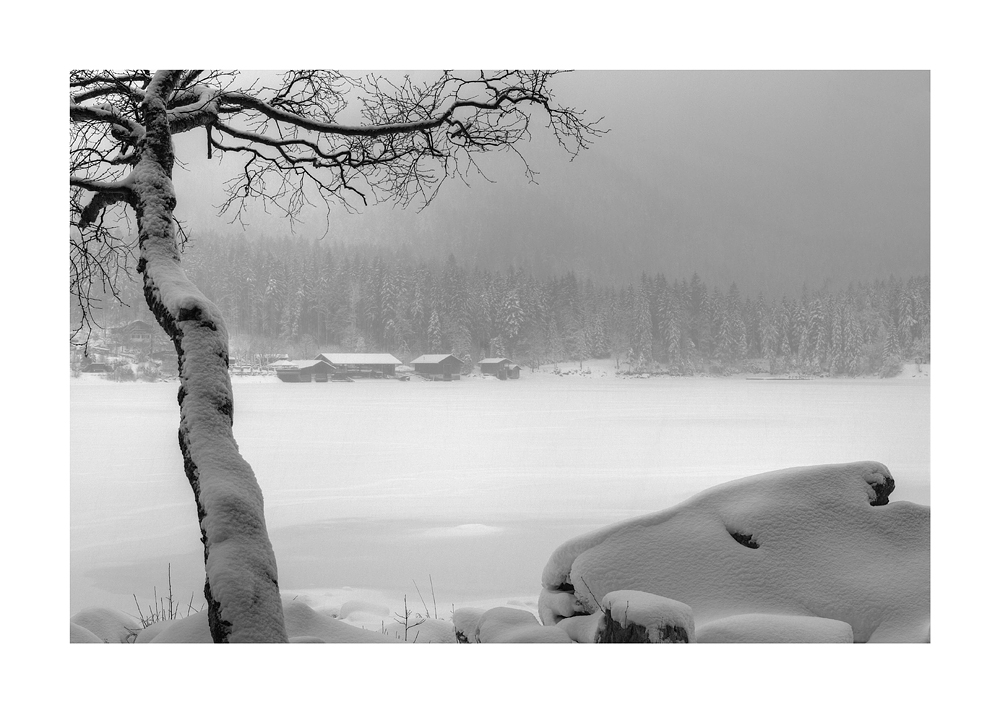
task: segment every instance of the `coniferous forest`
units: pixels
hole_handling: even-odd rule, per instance
[[[507,356],[532,369],[552,362],[613,359],[621,371],[679,375],[747,372],[836,376],[895,375],[904,361],[930,362],[930,276],[857,282],[840,291],[803,287],[800,294],[771,299],[742,293],[739,285],[708,285],[696,274],[672,282],[661,275],[644,275],[632,285],[612,287],[577,278],[572,272],[541,279],[516,268],[495,272],[465,268],[452,257],[435,262],[417,259],[406,251],[346,245],[330,240],[207,235],[186,247],[185,262],[189,277],[223,310],[230,332],[232,361],[249,364],[266,355],[285,353],[292,358],[311,358],[319,351],[390,352],[405,362],[423,353],[453,353],[470,365],[487,356]],[[137,281],[120,290],[126,305],[107,304],[102,318],[107,327],[137,319],[150,319]]]

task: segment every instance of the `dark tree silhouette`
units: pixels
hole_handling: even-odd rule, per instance
[[[546,122],[558,142],[574,156],[601,132],[579,110],[557,104],[551,89],[552,71],[514,71],[467,74],[445,73],[430,83],[392,82],[375,76],[353,80],[335,71],[291,71],[270,87],[256,83],[241,87],[240,73],[171,70],[83,71],[70,73],[70,290],[82,316],[73,337],[89,331],[93,301],[99,289],[116,294],[118,277],[131,256],[136,259],[147,304],[176,347],[180,374],[180,443],[186,474],[194,492],[205,552],[208,617],[214,642],[286,641],[274,556],[264,521],[263,498],[251,468],[240,455],[232,433],[234,402],[228,371],[228,333],[221,312],[187,277],[181,265],[175,209],[173,134],[203,130],[207,155],[233,153],[245,158],[242,171],[227,184],[224,208],[241,220],[250,202],[261,201],[293,218],[310,201],[351,206],[351,198],[407,204],[432,201],[445,178],[467,178],[481,152],[517,149],[528,138],[532,115]],[[133,243],[119,236],[110,214],[125,205],[134,213],[138,237]],[[361,118],[355,123],[340,123],[337,116],[351,105]],[[525,160],[527,178],[534,175]]]

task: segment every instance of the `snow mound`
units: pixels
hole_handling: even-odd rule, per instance
[[[162,620],[154,623],[139,631],[133,643],[148,643],[165,629],[173,624],[175,620]]]
[[[358,600],[351,600],[344,603],[340,608],[337,618],[345,621],[366,619],[366,615],[375,615],[385,618],[389,617],[390,613],[389,607],[379,604]]]
[[[136,643],[153,643],[157,644],[172,643],[213,643],[207,617],[207,612],[203,610],[187,617],[171,621],[148,637],[143,636],[145,629],[136,640]]]
[[[100,642],[111,643],[126,643],[141,627],[137,620],[121,612],[106,608],[91,608],[80,611],[71,618],[71,623],[76,625],[92,633]],[[74,630],[71,626],[71,642],[73,642]],[[78,631],[77,636],[83,636]]]
[[[539,611],[543,624],[556,624],[568,616],[597,613],[601,597],[621,589],[657,594],[690,606],[698,632],[719,619],[750,614],[817,617],[844,622],[852,628],[854,641],[925,641],[929,639],[930,553],[930,508],[908,502],[888,503],[894,482],[886,466],[876,462],[860,462],[796,468],[760,474],[715,486],[670,509],[618,523],[566,542],[553,553],[543,572]]]
[[[489,643],[574,643],[570,636],[563,629],[553,626],[528,625],[507,630],[495,636]]]
[[[526,627],[536,628],[541,626],[532,613],[525,610],[506,607],[496,607],[486,611],[480,618],[477,624],[475,634],[475,641],[482,643],[498,643],[502,641],[510,643],[509,636],[514,632],[519,630],[522,636]]]
[[[854,643],[853,632],[850,625],[845,622],[818,617],[757,614],[750,614],[719,619],[708,624],[698,631],[698,643]]]
[[[461,643],[470,643],[475,642],[476,631],[479,621],[486,610],[479,608],[467,607],[456,609],[453,614],[452,619],[457,641]]]
[[[285,625],[289,637],[314,637],[328,643],[392,643],[393,639],[378,632],[366,630],[315,611],[308,604],[295,600],[283,602]]]
[[[580,643],[596,643],[603,621],[604,613],[599,611],[593,614],[574,616],[560,620],[555,626],[565,631],[572,641]]]
[[[478,523],[470,523],[456,526],[430,528],[422,532],[419,536],[427,538],[461,538],[476,537],[495,534],[502,532],[502,528]]]
[[[408,641],[415,643],[457,643],[456,632],[452,623],[442,619],[430,618],[418,615],[415,623],[410,623],[408,632],[404,632],[404,626],[398,622],[386,627],[387,633],[402,638],[406,637]]]
[[[454,638],[461,643],[573,643],[571,636],[563,628],[550,626],[541,626],[535,616],[525,609],[501,606],[487,609],[467,607],[455,610],[453,617],[453,627]]]
[[[89,630],[70,621],[70,643],[108,643]]]
[[[290,642],[301,643],[394,643],[398,640],[376,631],[367,630],[318,612],[303,602],[294,600],[284,600],[283,609],[285,626]],[[205,610],[184,618],[168,621],[160,621],[140,631],[135,639],[136,643],[213,643]],[[71,620],[71,642],[83,642],[91,640],[83,633],[89,630]],[[74,616],[75,620],[88,612],[86,611]],[[411,627],[411,639],[414,632]]]
[[[637,626],[643,628],[645,639],[650,643],[658,643],[666,641],[677,641],[690,642],[695,640],[695,626],[692,608],[681,602],[645,592],[630,590],[621,590],[608,593],[602,599],[601,608],[605,614],[604,623],[612,622],[616,630],[623,630]],[[606,627],[599,635],[609,633]]]

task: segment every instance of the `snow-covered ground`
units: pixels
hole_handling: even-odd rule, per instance
[[[513,606],[532,610],[537,603],[542,571],[550,555],[567,540],[620,520],[668,508],[713,485],[755,473],[810,464],[874,460],[887,464],[898,484],[892,498],[930,505],[930,379],[906,372],[895,379],[780,381],[703,378],[620,379],[591,366],[590,378],[523,371],[521,380],[465,379],[457,382],[387,381],[286,385],[271,377],[235,378],[236,436],[261,485],[283,593],[322,609],[362,601],[391,620],[406,598],[411,609],[433,608],[430,578],[439,614],[461,607]],[[194,507],[177,448],[176,383],[112,384],[103,380],[83,379],[71,383],[71,613],[98,605],[134,614],[133,594],[144,607],[165,594],[168,562],[175,598],[198,605],[204,577]]]

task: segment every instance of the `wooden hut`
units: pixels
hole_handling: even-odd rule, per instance
[[[499,376],[499,372],[508,364],[512,363],[510,359],[500,357],[498,358],[490,358],[484,359],[478,362],[482,374],[486,375],[487,374],[497,376]]]
[[[507,358],[501,357],[484,359],[478,362],[482,374],[487,375],[492,375],[502,380],[511,379],[518,379],[520,374],[520,367]]]
[[[460,379],[463,363],[461,359],[450,354],[426,354],[412,360],[410,364],[417,375],[434,380],[442,380],[447,381]]]
[[[320,353],[314,358],[328,364],[334,368],[337,374],[355,378],[387,378],[394,377],[396,367],[402,365],[402,362],[390,354],[384,353]]]
[[[327,382],[335,372],[335,368],[320,360],[288,360],[275,367],[276,374],[281,381],[289,383],[312,382]]]

